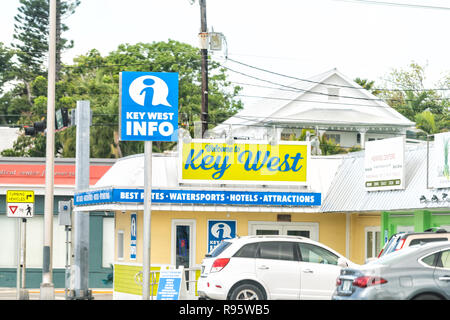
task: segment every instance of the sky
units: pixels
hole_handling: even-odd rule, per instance
[[[427,87],[437,87],[437,81],[450,74],[450,43],[448,36],[450,29],[450,0],[385,0],[391,3],[447,7],[449,10],[379,4],[367,0],[206,0],[207,20],[208,29],[223,33],[226,38],[228,57],[234,60],[282,74],[300,78],[306,78],[336,68],[352,80],[356,77],[373,80],[379,85],[393,69],[406,69],[412,61],[426,67]],[[63,35],[74,42],[76,46],[63,54],[64,63],[71,63],[74,57],[95,48],[105,55],[116,49],[119,44],[126,43],[165,41],[172,39],[199,47],[198,34],[200,30],[200,8],[198,0],[82,0],[74,15],[64,21],[71,29]],[[0,41],[8,45],[12,42],[14,18],[18,11],[19,0],[0,0]],[[256,71],[225,59],[224,52],[213,52],[212,57],[234,70],[284,84],[293,83],[291,79]],[[230,80],[241,83],[258,83],[253,79],[230,72]],[[243,94],[251,92],[253,86],[245,86]]]

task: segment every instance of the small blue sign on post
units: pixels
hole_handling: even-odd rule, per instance
[[[208,253],[212,252],[216,246],[220,244],[223,240],[227,239],[231,239],[236,237],[236,221],[220,220],[208,220]]]
[[[182,286],[186,284],[182,281],[184,269],[180,268],[178,269],[173,269],[165,270],[161,269],[160,274],[158,285],[156,300],[180,300],[180,294],[183,293]]]
[[[134,260],[136,259],[137,245],[137,216],[134,212],[132,215],[131,213],[131,222],[130,237],[131,235],[130,244],[130,259]]]
[[[119,124],[120,140],[125,141],[178,141],[178,73],[152,72],[121,72],[120,75]]]

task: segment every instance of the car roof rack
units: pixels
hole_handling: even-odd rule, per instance
[[[443,233],[447,233],[448,231],[442,228],[434,227],[424,230],[424,232],[428,232]]]

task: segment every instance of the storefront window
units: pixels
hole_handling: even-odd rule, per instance
[[[318,236],[319,228],[318,223],[289,222],[273,222],[253,221],[249,221],[249,235],[278,235],[299,236],[309,238],[313,240],[318,241]]]
[[[368,259],[377,257],[377,256],[380,251],[380,232],[378,227],[368,227],[370,228],[366,228],[366,259]]]
[[[117,256],[118,260],[120,260],[124,259],[124,234],[123,230],[118,230],[117,237]]]
[[[190,243],[190,227],[187,225],[177,225],[176,228],[176,267],[183,266],[186,268],[189,268],[190,254],[190,249],[189,251]]]
[[[287,233],[288,236],[299,236],[303,237],[310,238],[310,231],[302,230],[288,230]]]
[[[114,218],[108,218],[103,218],[102,246],[102,267],[109,268],[112,263],[113,265],[114,259]]]
[[[277,230],[272,230],[268,229],[268,230],[259,229],[257,230],[256,231],[256,235],[279,235],[279,231]]]

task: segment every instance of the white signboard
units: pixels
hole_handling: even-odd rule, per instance
[[[185,271],[183,266],[181,266],[177,269],[175,269],[175,266],[162,266],[160,270],[160,275],[158,285],[156,300],[182,300],[186,299],[187,295],[186,284],[186,280],[184,274]]]
[[[434,151],[431,155],[434,159],[434,166],[430,170],[430,175],[433,187],[438,188],[450,188],[450,132],[445,133],[435,134]]]
[[[366,142],[365,154],[364,179],[364,184],[366,191],[392,190],[405,189],[404,167],[405,137],[399,137]]]
[[[29,218],[33,217],[34,213],[34,203],[7,203],[7,217],[24,218]]]

